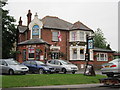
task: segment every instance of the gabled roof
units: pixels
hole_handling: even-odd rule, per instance
[[[18,45],[26,45],[39,44],[46,44],[51,45],[49,43],[39,38],[35,38],[28,40],[18,43]]]
[[[89,31],[93,31],[93,30],[89,28],[85,25],[79,21],[77,22],[76,22],[71,26],[70,30],[84,30]]]
[[[100,52],[100,51],[103,52],[116,52],[108,49],[106,49],[94,47],[93,51]]]
[[[41,21],[43,22],[43,27],[45,28],[58,29],[65,30],[69,30],[69,27],[73,26],[72,25],[72,23],[70,23],[61,19],[57,17],[49,16],[44,17]]]
[[[24,33],[26,31],[28,27],[26,26],[18,26],[19,33]]]

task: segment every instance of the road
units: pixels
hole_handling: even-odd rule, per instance
[[[120,90],[120,85],[112,86],[107,86],[100,84],[81,84],[79,85],[63,85],[49,86],[44,86],[32,87],[28,87],[22,88],[24,87],[20,88],[6,88],[1,90]]]

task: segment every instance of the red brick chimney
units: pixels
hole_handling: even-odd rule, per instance
[[[19,26],[22,26],[22,21],[20,16],[19,21]]]
[[[28,26],[31,21],[31,18],[32,14],[30,10],[28,10],[27,19],[27,24]]]

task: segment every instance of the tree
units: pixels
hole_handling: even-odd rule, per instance
[[[15,20],[12,16],[8,15],[9,13],[9,11],[8,10],[4,10],[3,8],[0,10],[2,10],[2,58],[10,58],[11,55],[9,54],[12,52],[12,48],[14,47],[13,43],[14,44],[16,40],[16,31],[17,31],[14,24],[12,24],[16,21]],[[2,2],[2,0],[0,3],[2,3],[2,7],[3,7],[6,5],[6,2]]]
[[[101,48],[105,48],[106,49],[107,48],[106,43],[107,45],[106,38],[104,38],[104,35],[101,29],[98,28],[96,32],[95,30],[94,44],[95,47]]]

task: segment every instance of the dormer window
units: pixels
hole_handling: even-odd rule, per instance
[[[39,26],[38,25],[34,25],[32,28],[32,38],[39,38],[40,30]]]

